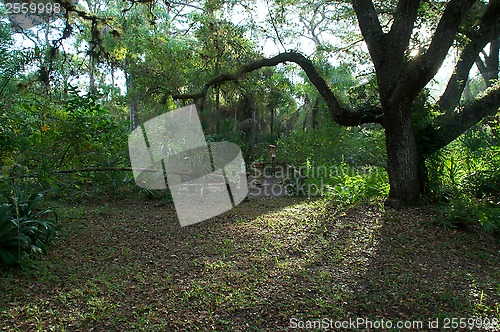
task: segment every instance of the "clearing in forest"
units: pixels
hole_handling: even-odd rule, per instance
[[[64,205],[59,237],[46,256],[21,270],[0,272],[0,328],[8,330],[95,330],[118,331],[145,330],[229,330],[240,331],[255,330],[284,331],[302,322],[329,319],[333,322],[361,318],[373,320],[418,321],[459,317],[500,318],[500,245],[488,236],[460,230],[448,230],[430,223],[434,219],[429,211],[418,209],[383,211],[380,204],[360,205],[347,209],[336,208],[328,199],[309,200],[281,197],[270,199],[252,199],[217,217],[199,224],[181,228],[172,205],[153,201],[121,200]]]

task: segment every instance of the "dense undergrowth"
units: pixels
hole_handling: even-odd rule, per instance
[[[438,221],[447,227],[462,227],[476,229],[489,233],[500,235],[500,116],[489,119],[467,131],[456,140],[427,160],[428,191],[426,199],[431,203],[438,204],[441,212]]]

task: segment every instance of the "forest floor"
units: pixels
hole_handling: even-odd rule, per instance
[[[478,330],[479,318],[485,323],[500,318],[500,243],[483,234],[447,229],[437,225],[430,209],[386,210],[377,203],[338,209],[326,199],[312,200],[284,197],[272,199],[253,199],[211,220],[183,228],[179,226],[173,205],[155,201],[124,199],[59,205],[59,235],[47,254],[21,269],[0,270],[0,330],[75,331],[130,331],[137,330],[160,331],[207,331],[285,331],[300,327],[318,327],[337,331],[342,324],[350,330],[366,328],[365,324],[393,328],[384,330],[430,330],[437,318],[441,330],[453,330],[453,324],[474,324],[473,330]],[[397,329],[397,323],[413,328]],[[470,319],[460,321],[451,318]]]

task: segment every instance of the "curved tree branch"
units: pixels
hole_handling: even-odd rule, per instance
[[[448,82],[446,89],[440,98],[438,104],[443,111],[451,111],[457,106],[468,79],[470,70],[474,63],[478,58],[479,53],[483,50],[487,43],[499,37],[500,35],[500,20],[497,18],[500,11],[500,0],[492,0],[486,10],[481,20],[480,27],[478,31],[471,36],[471,42],[467,44],[461,54],[454,71]]]
[[[446,146],[462,134],[487,116],[494,115],[500,111],[500,82],[490,88],[480,97],[467,105],[459,112],[445,114],[437,119],[437,130],[431,130],[429,139],[433,143],[426,146],[426,150],[422,153],[429,155]]]
[[[377,123],[383,125],[383,114],[381,108],[376,106],[370,106],[355,110],[351,110],[343,106],[338,100],[330,88],[327,83],[319,73],[312,62],[300,53],[294,52],[285,52],[277,55],[271,58],[264,58],[242,66],[240,69],[231,74],[222,74],[212,79],[204,85],[203,89],[197,93],[191,94],[173,95],[172,99],[187,100],[191,99],[195,100],[204,99],[209,89],[213,86],[219,85],[229,81],[236,81],[245,75],[249,73],[264,67],[271,67],[282,63],[291,62],[295,63],[302,68],[311,82],[315,87],[323,98],[328,106],[329,110],[334,121],[341,125],[348,126],[355,126],[367,123]]]

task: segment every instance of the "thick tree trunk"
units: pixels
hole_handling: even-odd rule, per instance
[[[417,147],[412,125],[410,107],[409,105],[401,105],[394,107],[388,107],[385,114],[385,127],[387,158],[387,168],[390,185],[390,189],[389,198],[386,204],[396,207],[402,205],[406,206],[415,205],[423,191],[423,186],[420,174]]]

